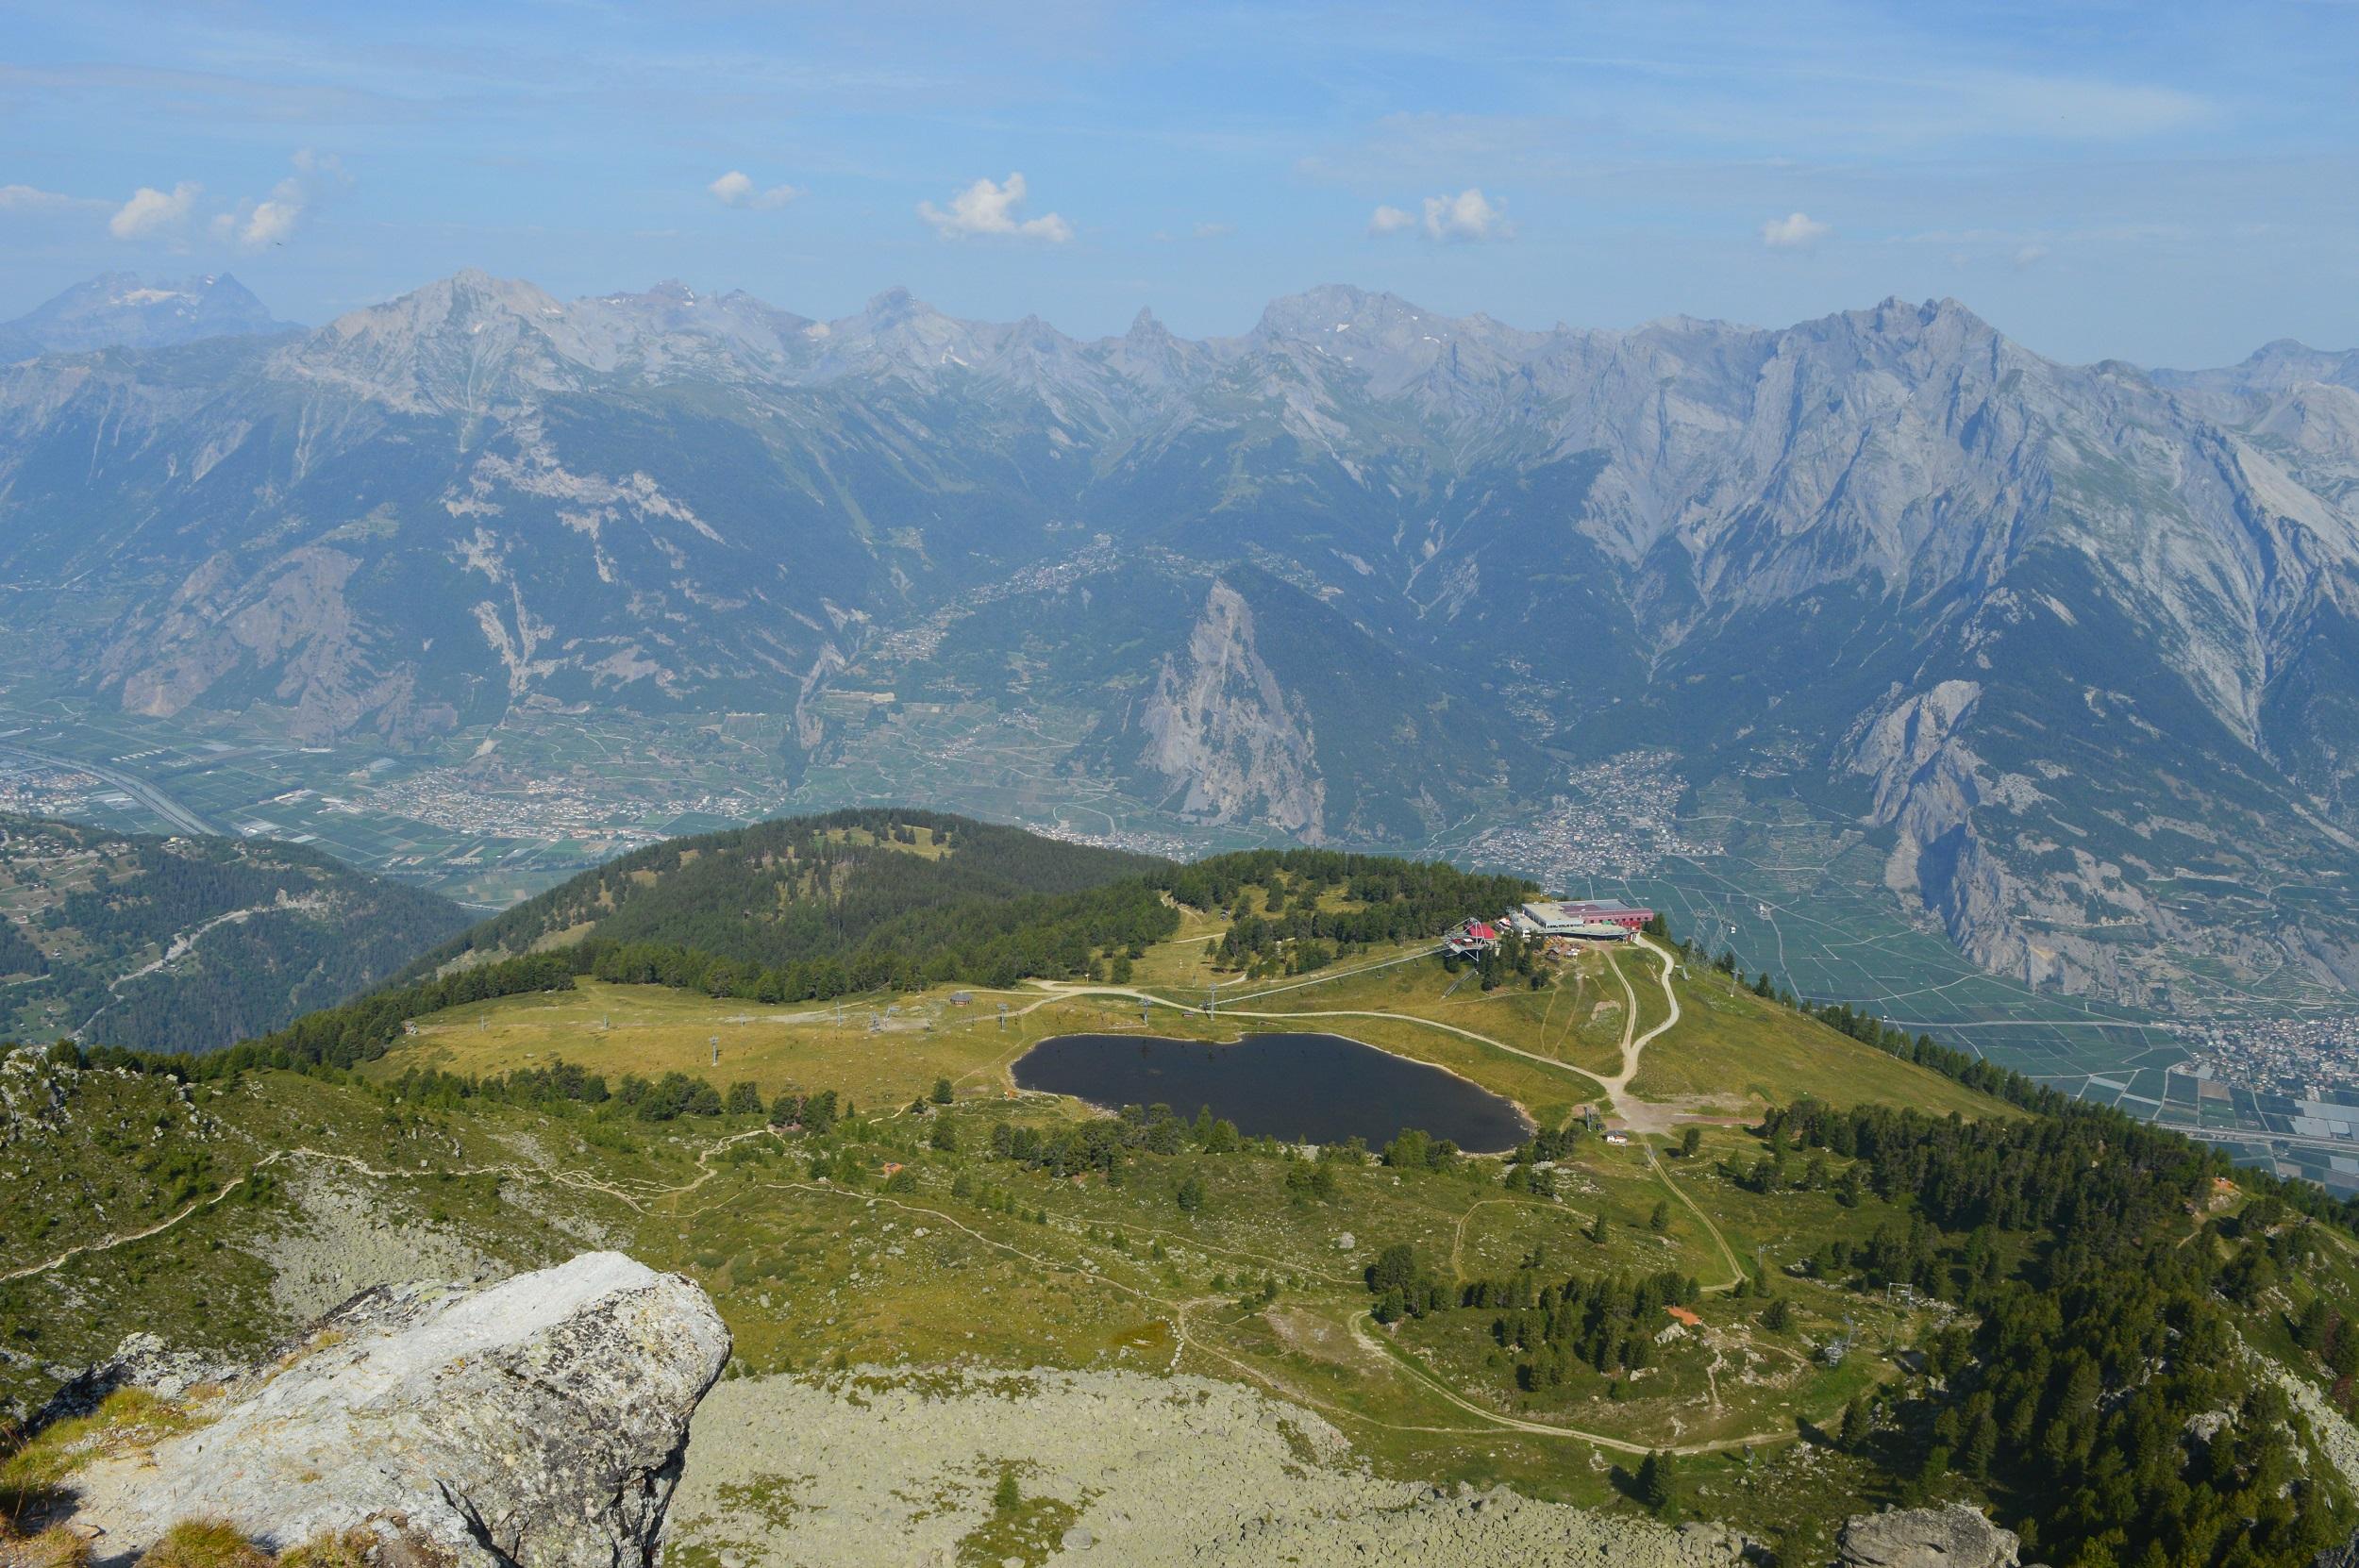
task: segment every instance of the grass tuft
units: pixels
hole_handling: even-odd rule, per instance
[[[192,1519],[176,1524],[140,1558],[138,1568],[272,1568],[273,1559],[228,1521],[218,1519]]]
[[[94,1459],[155,1443],[200,1424],[189,1411],[143,1388],[118,1388],[92,1413],[50,1425],[0,1463],[0,1491],[51,1488]]]
[[[354,1529],[341,1532],[322,1531],[278,1556],[278,1568],[369,1568],[376,1543],[376,1539],[365,1530]]]

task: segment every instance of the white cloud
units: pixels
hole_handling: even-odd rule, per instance
[[[1379,208],[1368,221],[1368,234],[1383,239],[1389,233],[1422,233],[1435,242],[1457,241],[1514,241],[1515,225],[1508,223],[1508,208],[1483,194],[1480,186],[1468,186],[1457,195],[1427,195],[1424,218],[1403,208]]]
[[[109,230],[118,239],[131,241],[163,237],[175,233],[185,225],[201,187],[193,182],[179,182],[170,193],[155,188],[142,187],[109,218]]]
[[[1404,209],[1386,205],[1376,208],[1366,229],[1372,238],[1420,232],[1430,241],[1440,242],[1502,240],[1514,238],[1514,225],[1508,220],[1502,204],[1493,202],[1478,188],[1469,188],[1458,193],[1427,197],[1422,204],[1422,217]]]
[[[239,243],[250,248],[284,243],[293,233],[306,208],[306,192],[296,180],[292,178],[279,182],[270,197],[257,204],[245,215],[238,233]]]
[[[1235,232],[1235,225],[1223,222],[1205,221],[1196,223],[1192,228],[1193,237],[1198,239],[1214,239],[1228,237]]]
[[[289,159],[295,172],[278,181],[264,199],[241,203],[234,210],[217,213],[209,222],[209,235],[214,242],[255,250],[287,243],[326,197],[355,183],[337,155],[306,147],[297,149]]]
[[[1833,231],[1831,225],[1813,219],[1803,212],[1795,211],[1782,218],[1771,219],[1762,224],[1760,233],[1765,245],[1774,248],[1795,248],[1805,247],[1830,236]]]
[[[2031,268],[2046,259],[2049,253],[2046,246],[2036,243],[2027,243],[2016,250],[2013,259],[2014,264],[2018,270]]]
[[[1500,205],[1491,202],[1479,188],[1469,188],[1456,195],[1432,196],[1425,199],[1423,227],[1428,239],[1439,242],[1462,240],[1475,242],[1512,238],[1514,231]]]
[[[111,203],[49,192],[25,184],[0,185],[0,212],[60,211],[86,209],[101,209],[111,207]]]
[[[1073,238],[1073,226],[1054,211],[1029,219],[1016,216],[1028,194],[1024,175],[1012,172],[1004,184],[979,177],[953,197],[947,210],[925,201],[917,209],[919,215],[942,236],[956,239],[973,236],[1010,236],[1039,239],[1060,244]]]
[[[759,189],[751,177],[741,171],[731,170],[711,182],[707,190],[727,207],[767,210],[784,207],[803,194],[802,190],[790,184],[782,184],[766,189]]]

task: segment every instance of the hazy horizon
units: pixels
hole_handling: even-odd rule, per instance
[[[259,3],[229,17],[138,4],[12,9],[13,58],[0,73],[12,145],[0,166],[0,316],[13,316],[93,273],[234,271],[280,315],[315,323],[472,264],[570,296],[670,275],[839,318],[896,281],[955,316],[1002,321],[1035,313],[1081,337],[1118,333],[1142,303],[1191,338],[1241,331],[1266,299],[1341,277],[1450,313],[1615,328],[1678,314],[1775,325],[1882,300],[1955,297],[2046,356],[2179,366],[2229,363],[2281,337],[2328,348],[2359,343],[2359,117],[2343,66],[2359,52],[2359,9],[2283,2],[2186,9],[1978,5],[1935,16],[1894,5],[1813,4],[1767,15],[1715,7],[1621,8],[1578,16],[1510,4],[1435,25],[1410,11],[1297,5],[1213,11],[1075,3],[995,12],[914,6],[649,13],[598,7],[423,5],[390,18]]]
[[[2049,353],[1975,307],[1973,301],[1948,295],[1916,300],[1890,294],[1788,321],[1754,321],[1675,311],[1630,322],[1593,322],[1561,318],[1548,322],[1507,319],[1479,308],[1462,312],[1435,311],[1460,319],[1482,315],[1518,331],[1632,332],[1684,318],[1740,330],[1781,331],[1840,315],[1866,311],[1892,301],[1913,308],[1948,302],[1961,306],[2012,342],[2062,364],[2088,364],[2112,359],[2151,370],[2188,371],[2225,368],[2282,342],[2318,352],[2342,353],[2355,345],[2309,342],[2284,335],[2254,343],[2231,358],[2200,364],[2130,361],[2120,355],[2078,361]],[[528,284],[562,301],[640,294],[675,283],[693,294],[718,297],[744,292],[769,306],[824,324],[854,319],[885,296],[899,292],[948,317],[1000,325],[1027,318],[963,316],[904,283],[885,283],[846,311],[822,312],[735,284],[702,284],[678,276],[563,293],[544,288],[528,274],[497,274],[484,268],[462,267],[397,287],[382,298],[352,306],[339,316],[375,308],[462,274],[478,271],[500,280]],[[1370,296],[1388,295],[1422,309],[1433,309],[1427,301],[1343,278],[1330,278],[1271,294],[1247,319],[1202,333],[1177,331],[1152,301],[1142,301],[1131,319],[1144,312],[1186,340],[1203,342],[1239,339],[1252,332],[1268,304],[1329,289],[1348,289]],[[226,276],[251,291],[252,286],[230,266],[187,275],[118,269],[68,283],[67,290],[111,275],[135,276],[143,287],[167,286]],[[1077,332],[1047,312],[1027,312],[1072,341],[1083,343],[1119,339],[1129,324],[1107,332]],[[315,330],[338,318],[295,322],[304,331]],[[276,311],[276,301],[262,297],[261,304]]]

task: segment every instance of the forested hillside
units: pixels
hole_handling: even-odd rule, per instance
[[[1146,857],[1064,843],[1019,830],[927,811],[874,809],[764,823],[742,829],[666,842],[610,862],[499,915],[426,955],[405,974],[411,979],[451,965],[510,957],[556,944],[589,941],[638,954],[636,978],[680,980],[679,962],[657,955],[689,953],[728,964],[731,977],[800,968],[786,995],[816,995],[949,977],[976,980],[1065,972],[1097,947],[1132,945],[1167,934],[1171,918],[1137,876],[1163,863]]]
[[[162,1052],[208,1051],[269,1030],[377,984],[424,948],[463,926],[464,913],[443,898],[366,876],[308,848],[264,841],[131,836],[69,823],[0,818],[0,1027],[18,1038],[40,1040],[73,1033],[88,1043]]]
[[[2301,1561],[2350,1531],[2348,1490],[2309,1470],[2293,1401],[2250,1345],[2301,1331],[2289,1376],[2313,1379],[2342,1407],[2350,1397],[2347,1274],[2326,1266],[2350,1242],[2267,1192],[2240,1204],[2217,1158],[2175,1132],[2139,1126],[2113,1109],[2056,1102],[2033,1119],[1966,1123],[1865,1106],[1843,1112],[1801,1102],[1766,1119],[1771,1187],[1785,1178],[1789,1141],[1805,1164],[1844,1160],[1853,1206],[1862,1187],[1909,1212],[1906,1226],[1882,1224],[1850,1243],[1832,1243],[1808,1265],[1811,1274],[1865,1293],[1907,1290],[1949,1304],[1960,1315],[1923,1346],[1932,1378],[1891,1410],[1882,1430],[1863,1414],[1846,1420],[1849,1444],[1905,1475],[1964,1474],[1999,1498],[2030,1548],[2065,1562],[2137,1564]]]
[[[1522,879],[1465,874],[1445,863],[1313,850],[1237,852],[1187,865],[1062,843],[1014,829],[924,811],[862,810],[784,821],[654,846],[594,871],[491,920],[418,959],[404,978],[564,945],[577,948],[577,973],[777,1002],[954,981],[1006,987],[1026,976],[1129,979],[1130,963],[1177,928],[1179,905],[1233,919],[1219,953],[1238,968],[1314,970],[1365,943],[1431,938],[1468,914],[1487,913],[1535,890]]]

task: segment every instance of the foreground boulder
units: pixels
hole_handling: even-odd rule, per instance
[[[338,1309],[290,1354],[239,1377],[219,1397],[192,1407],[200,1426],[136,1451],[100,1456],[67,1478],[75,1526],[103,1531],[93,1543],[102,1561],[125,1559],[186,1518],[224,1518],[270,1549],[286,1549],[325,1531],[373,1530],[461,1562],[610,1568],[647,1562],[679,1473],[691,1416],[727,1360],[730,1338],[708,1297],[689,1279],[657,1273],[619,1253],[595,1253],[481,1289],[423,1284],[373,1289]]]
[[[1972,1507],[1957,1503],[1947,1507],[1889,1510],[1875,1514],[1855,1516],[1846,1523],[1839,1540],[1840,1568],[2016,1568],[2019,1560],[2019,1537],[1995,1525]]]

